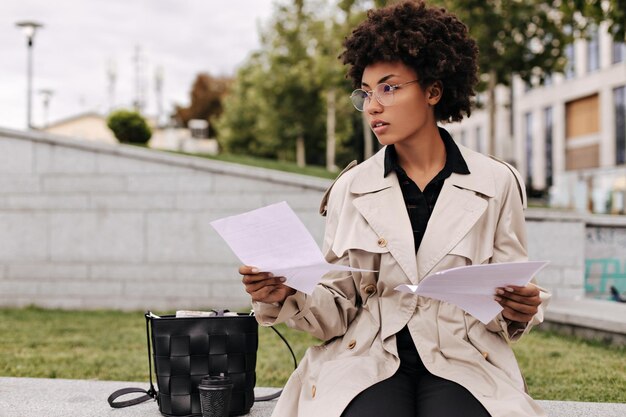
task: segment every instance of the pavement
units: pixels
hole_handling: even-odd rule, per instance
[[[626,345],[626,303],[620,303],[612,301],[583,298],[584,299],[552,299],[546,311],[544,323],[539,328],[553,330],[587,339],[600,340],[607,343],[622,346]]]
[[[126,408],[118,409],[110,408],[107,402],[108,396],[117,389],[128,387],[148,388],[148,383],[109,381],[0,377],[0,417],[162,417],[155,401],[150,401]],[[626,417],[626,404],[550,401],[538,401],[550,417]],[[275,401],[255,403],[248,417],[269,417],[276,403]],[[274,392],[277,388],[256,388],[256,394],[263,395]],[[128,395],[125,399],[133,398]]]

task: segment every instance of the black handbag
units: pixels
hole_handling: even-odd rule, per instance
[[[256,359],[258,344],[258,323],[253,315],[231,313],[226,315],[224,311],[217,311],[215,316],[195,317],[156,316],[149,312],[145,313],[150,379],[150,386],[148,391],[138,388],[126,388],[113,392],[108,399],[109,405],[114,408],[121,408],[141,403],[150,399],[157,399],[160,413],[168,417],[196,417],[201,415],[198,385],[203,377],[209,375],[227,375],[234,383],[231,400],[230,416],[247,414],[255,401],[265,401],[277,398],[282,391],[263,397],[255,397],[254,392],[256,381]],[[125,401],[115,402],[116,398],[131,393],[141,393],[145,395]],[[295,368],[297,363],[294,353],[284,337],[272,327],[287,346],[293,358]],[[158,392],[154,386],[152,380],[152,366],[153,360]]]

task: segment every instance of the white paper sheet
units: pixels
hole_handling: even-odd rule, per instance
[[[417,285],[399,285],[395,289],[399,291],[423,296],[454,304],[473,316],[485,324],[491,321],[503,308],[494,298],[496,288],[510,286],[524,286],[544,267],[550,262],[543,261],[531,261],[527,262],[499,263],[453,268],[435,273],[426,277]]]
[[[356,271],[366,271],[361,269],[351,268],[346,266],[329,264],[325,259],[312,236],[287,203],[283,202],[260,208],[246,213],[215,220],[211,224],[228,245],[243,264],[257,267],[260,271],[271,272],[276,276],[284,276],[286,285],[310,295],[324,274],[333,270]]]

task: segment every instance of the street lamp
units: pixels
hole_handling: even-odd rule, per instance
[[[27,38],[27,46],[28,50],[27,63],[27,125],[28,129],[32,129],[31,115],[32,111],[32,52],[34,36],[37,29],[43,27],[42,24],[32,21],[16,22],[16,26],[20,27]]]

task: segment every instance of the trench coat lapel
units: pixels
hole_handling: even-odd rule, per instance
[[[417,255],[418,276],[420,280],[425,277],[440,260],[468,233],[485,211],[488,205],[487,198],[495,197],[495,183],[491,171],[484,166],[484,158],[478,159],[475,152],[458,145],[471,173],[464,175],[453,173],[446,179],[431,216]]]
[[[402,269],[411,283],[415,284],[429,273],[432,269],[468,232],[483,214],[488,205],[487,198],[495,197],[495,184],[492,172],[484,164],[484,157],[465,147],[458,145],[471,173],[464,175],[454,173],[446,179],[430,219],[422,242],[416,256],[411,224],[395,171],[384,177],[384,147],[375,156],[364,162],[361,173],[353,182],[350,188],[350,192],[357,195],[354,200],[354,205],[379,237],[384,238],[391,254]]]
[[[354,206],[367,221],[370,226],[383,241],[390,253],[412,283],[417,283],[417,266],[415,260],[415,249],[411,225],[395,171],[384,177],[384,148],[373,157],[362,164],[367,166],[363,166],[362,174],[355,178],[350,188],[351,193],[358,195],[353,201]]]

